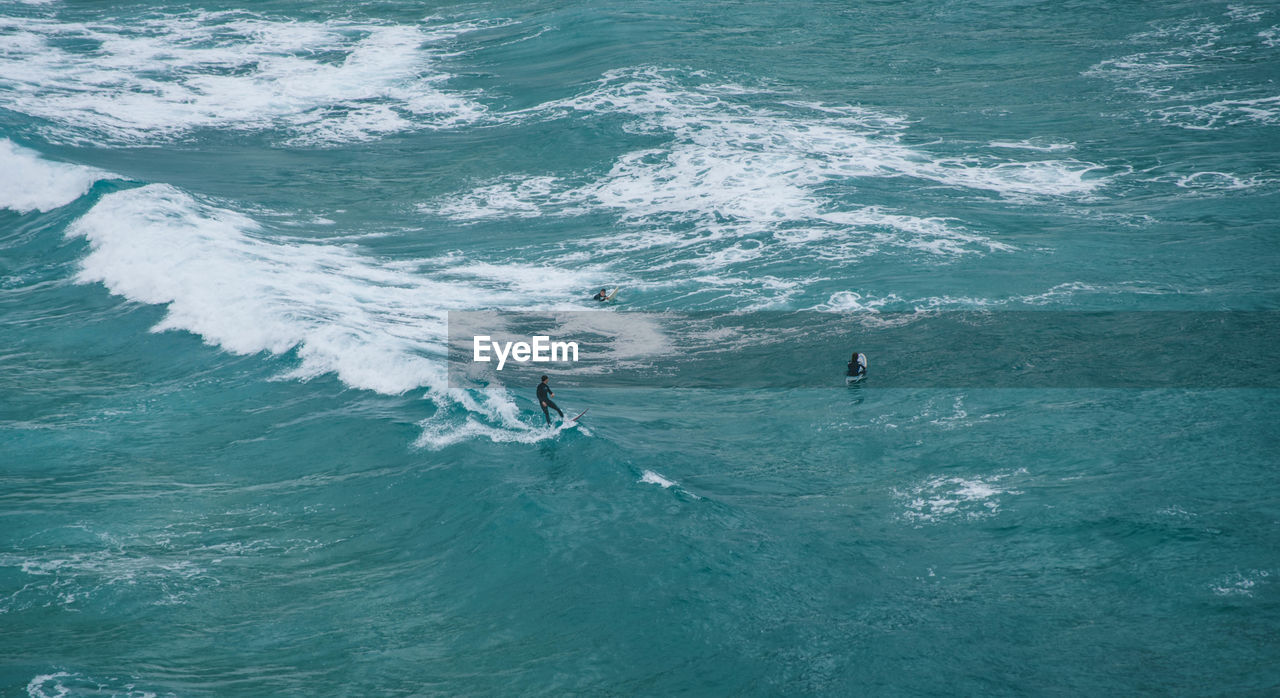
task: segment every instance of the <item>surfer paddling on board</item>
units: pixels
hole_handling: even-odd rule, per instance
[[[600,289],[600,291],[592,297],[595,301],[602,302],[611,301],[617,293],[620,287],[615,289],[611,294],[604,288]]]
[[[859,379],[865,376],[868,364],[866,356],[854,351],[848,364],[847,378]]]
[[[554,392],[550,390],[548,383],[548,376],[542,375],[540,383],[537,388],[537,397],[548,426],[551,424],[549,416],[549,408],[556,410],[562,420],[564,419],[564,414],[556,404],[550,399],[554,396]]]

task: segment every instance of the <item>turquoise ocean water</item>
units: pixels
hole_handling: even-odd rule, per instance
[[[1280,690],[1280,396],[1268,389],[574,389],[556,395],[565,410],[591,409],[580,429],[545,431],[529,385],[450,388],[443,359],[448,310],[586,308],[595,288],[624,287],[611,311],[1280,310],[1280,7],[1272,2],[567,2],[442,4],[399,2],[131,3],[3,0],[0,19],[0,694],[24,696],[575,694],[1270,694]],[[825,360],[782,347],[778,365]],[[833,384],[839,383],[847,347],[834,347]]]

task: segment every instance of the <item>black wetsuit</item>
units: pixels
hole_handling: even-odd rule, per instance
[[[602,291],[593,296],[593,299],[602,302],[608,300],[608,296]]]
[[[847,368],[848,366],[847,376],[852,377],[858,377],[866,374],[866,368],[856,359],[859,357],[855,357],[855,360],[848,363]]]
[[[537,388],[537,398],[546,418],[546,423],[550,425],[549,409],[555,409],[561,418],[564,419],[564,414],[551,399],[549,386],[545,383],[540,383]]]

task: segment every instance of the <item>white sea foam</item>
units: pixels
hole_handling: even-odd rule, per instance
[[[1230,596],[1252,597],[1257,587],[1268,580],[1270,573],[1266,570],[1259,570],[1255,569],[1247,572],[1237,572],[1227,575],[1211,586],[1214,593],[1219,596],[1232,597]]]
[[[1071,301],[1080,295],[1180,295],[1202,293],[1204,289],[1181,289],[1166,283],[1137,280],[1106,283],[1091,283],[1076,281],[1056,285],[1043,292],[1013,296],[1004,302],[1016,305],[1049,305]]]
[[[107,532],[87,523],[52,527],[33,534],[0,554],[0,568],[8,575],[21,574],[21,583],[10,593],[0,595],[0,614],[54,606],[77,610],[105,595],[128,595],[153,605],[178,605],[221,583],[218,577],[220,565],[246,558],[304,553],[325,546],[323,541],[301,538],[246,538],[244,534],[258,529],[263,516],[250,510],[201,514],[156,530]]]
[[[43,158],[35,151],[15,145],[8,139],[0,139],[0,207],[23,213],[34,211],[47,212],[72,202],[86,194],[95,182],[115,176],[104,171],[84,166],[50,161]]]
[[[1019,470],[1015,473],[1005,473],[982,477],[934,477],[910,488],[905,492],[897,492],[898,496],[906,501],[904,518],[918,525],[938,522],[949,519],[979,519],[994,516],[1000,511],[1001,495],[1019,495],[1020,491],[1012,490],[998,483],[1013,475],[1024,475],[1026,470]]]
[[[530,444],[554,438],[566,430],[575,428],[588,436],[592,432],[577,423],[558,423],[548,427],[530,425],[520,420],[513,409],[509,414],[501,414],[502,419],[495,425],[491,417],[487,420],[483,417],[474,415],[444,419],[432,418],[421,422],[422,431],[415,443],[415,447],[437,450],[478,438],[487,439],[496,443],[519,443]]]
[[[1212,60],[1221,50],[1218,44],[1224,27],[1213,23],[1184,21],[1158,24],[1153,30],[1129,36],[1129,42],[1141,45],[1155,43],[1163,47],[1134,53],[1118,58],[1103,60],[1087,69],[1082,75],[1111,80],[1121,89],[1156,100],[1163,100],[1180,94],[1179,81],[1200,72],[1206,59]],[[1175,46],[1167,47],[1171,41]]]
[[[827,106],[781,101],[770,107],[730,102],[711,85],[691,86],[680,85],[678,73],[654,69],[610,72],[594,90],[578,97],[541,106],[542,111],[570,110],[598,114],[626,114],[637,118],[632,130],[673,135],[673,143],[666,148],[633,152],[616,161],[610,178],[587,189],[599,204],[621,208],[628,216],[703,211],[710,202],[721,214],[761,219],[811,211],[815,185],[865,177],[909,177],[962,188],[987,190],[1001,194],[1066,195],[1092,192],[1106,181],[1083,176],[1099,167],[1076,161],[1009,161],[991,157],[941,157],[902,143],[901,136],[910,123],[903,117],[856,107]],[[646,197],[638,209],[629,193],[636,183],[661,194]]]
[[[1008,149],[1042,151],[1048,152],[1067,151],[1075,149],[1075,143],[1067,143],[1057,142],[1041,139],[1027,139],[1029,140],[1011,141],[993,141],[988,144],[991,147]]]
[[[78,277],[81,282],[101,282],[113,292],[139,302],[168,305],[168,314],[156,330],[185,329],[233,353],[286,352],[298,346],[303,363],[298,373],[310,376],[332,371],[352,386],[396,394],[436,380],[440,371],[425,356],[414,358],[414,348],[429,356],[432,346],[422,344],[421,335],[440,335],[444,318],[434,309],[461,290],[374,265],[347,248],[327,245],[286,244],[269,239],[254,220],[230,210],[203,203],[167,185],[152,185],[109,195],[72,226],[70,233],[88,238],[92,248]]]
[[[1228,5],[1226,15],[1230,19],[1235,21],[1252,23],[1260,21],[1266,10],[1255,7],[1243,5]]]
[[[1280,122],[1280,97],[1274,94],[1275,86],[1268,81],[1251,80],[1241,76],[1240,66],[1248,65],[1244,58],[1280,45],[1266,29],[1255,35],[1262,40],[1260,49],[1253,41],[1240,41],[1230,25],[1194,19],[1155,23],[1152,30],[1129,36],[1130,43],[1150,48],[1118,58],[1103,60],[1083,72],[1085,76],[1110,80],[1121,90],[1145,97],[1152,105],[1142,112],[1151,121],[1187,129],[1208,130],[1241,125],[1272,125]],[[1231,6],[1226,17],[1236,24],[1258,22],[1263,11],[1241,6]]]
[[[808,308],[819,311],[847,313],[852,312],[878,314],[889,311],[923,313],[928,311],[961,310],[1047,306],[1080,303],[1081,297],[1145,295],[1155,296],[1204,294],[1206,289],[1182,288],[1159,282],[1135,280],[1107,283],[1094,283],[1075,281],[1057,284],[1043,291],[999,297],[953,296],[948,295],[915,297],[906,297],[893,293],[875,296],[854,291],[837,291],[825,301]]]
[[[1044,291],[1000,297],[954,296],[947,295],[915,297],[903,296],[896,293],[873,295],[863,292],[849,290],[833,292],[827,300],[807,309],[837,313],[863,313],[867,322],[900,324],[911,321],[909,317],[899,316],[883,317],[885,312],[903,313],[914,312],[923,318],[927,312],[946,310],[969,310],[1005,307],[1012,308],[1023,306],[1044,306],[1077,302],[1080,295],[1174,295],[1199,292],[1183,290],[1165,284],[1138,281],[1097,284],[1074,281],[1055,285]]]
[[[1260,177],[1248,177],[1242,178],[1229,173],[1213,171],[1201,171],[1180,177],[1175,181],[1175,185],[1181,188],[1203,190],[1219,190],[1228,191],[1253,189],[1267,184],[1273,181]]]
[[[485,108],[465,95],[445,91],[440,84],[450,76],[437,67],[433,46],[482,25],[461,23],[438,26],[361,23],[336,20],[325,22],[278,21],[248,12],[196,12],[115,22],[74,23],[32,18],[0,18],[0,31],[6,42],[0,64],[0,105],[53,123],[50,134],[58,139],[136,143],[175,138],[196,129],[284,130],[291,142],[305,144],[359,141],[409,129],[446,127],[479,119]]]
[[[639,482],[649,484],[654,484],[666,489],[678,484],[668,479],[657,473],[651,470],[645,470],[642,475]]]
[[[515,265],[503,269],[477,263],[436,268],[449,260],[424,260],[412,263],[379,263],[348,247],[299,241],[272,234],[254,219],[162,184],[109,194],[70,227],[68,234],[87,238],[91,248],[78,275],[79,282],[102,282],[111,292],[139,302],[167,306],[167,314],[154,331],[181,330],[199,334],[206,342],[237,354],[296,352],[300,364],[285,377],[303,380],[330,373],[349,386],[392,395],[426,387],[441,410],[425,423],[421,446],[443,446],[467,435],[521,441],[547,438],[546,432],[522,421],[511,397],[498,385],[482,391],[448,387],[444,361],[448,310],[536,306],[550,309],[565,301],[571,273],[550,267],[523,270]],[[563,285],[533,283],[534,274],[541,279],[564,279]]]
[[[124,682],[116,677],[103,678],[86,676],[66,671],[59,671],[53,673],[39,675],[31,679],[26,686],[26,691],[29,698],[65,698],[69,696],[108,695],[114,698],[156,698],[157,693],[137,688],[136,684]]]
[[[852,291],[840,291],[831,295],[827,301],[814,307],[814,310],[843,313],[854,312],[865,312],[876,313],[886,305],[899,305],[904,301],[896,294],[889,294],[885,296],[874,298],[870,297],[864,298],[862,294]]]
[[[576,97],[543,104],[520,115],[537,119],[627,117],[626,130],[664,138],[666,143],[621,154],[604,173],[510,175],[485,182],[469,191],[421,204],[422,212],[461,221],[609,212],[622,224],[605,236],[575,241],[570,253],[586,259],[644,251],[644,267],[629,259],[630,268],[653,282],[673,274],[721,277],[729,269],[756,269],[773,262],[793,263],[801,257],[839,265],[895,246],[939,257],[1013,249],[952,219],[916,215],[857,200],[855,184],[867,178],[900,178],[1006,197],[1078,197],[1092,194],[1108,182],[1096,165],[1072,159],[1013,160],[987,154],[940,156],[902,142],[909,122],[903,117],[848,105],[825,105],[781,100],[766,90],[718,84],[705,75],[648,68],[609,72],[595,87]]]
[[[1280,123],[1280,95],[1250,99],[1232,99],[1220,100],[1204,104],[1181,104],[1152,110],[1151,113],[1156,120],[1192,130],[1210,130],[1225,126],[1233,126],[1249,124],[1266,125]]]
[[[435,212],[457,220],[477,220],[489,218],[538,217],[544,213],[540,202],[555,200],[558,178],[543,176],[531,176],[510,180],[505,180],[479,187],[463,196],[450,198],[434,204],[421,204],[419,209],[427,213]]]
[[[29,682],[26,688],[29,698],[63,698],[69,694],[69,689],[61,683],[61,680],[70,678],[71,674],[67,672],[56,672],[51,674],[38,675]]]
[[[59,546],[56,550],[41,548],[34,552],[16,551],[0,553],[0,567],[21,571],[26,577],[22,586],[9,596],[0,598],[0,613],[54,605],[74,607],[107,590],[147,586],[155,589],[150,602],[160,605],[180,603],[196,589],[217,583],[203,563],[187,554],[177,554],[154,541],[121,541],[108,534],[96,533],[82,525],[74,526],[87,535],[75,544]]]

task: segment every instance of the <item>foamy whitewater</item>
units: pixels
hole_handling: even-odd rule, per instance
[[[6,138],[0,141],[0,204],[3,208],[23,214],[35,211],[45,213],[66,205],[85,195],[95,182],[111,175],[97,169],[78,165],[45,161],[34,151],[16,145]]]
[[[913,346],[878,350],[864,382],[844,385],[850,347],[793,311],[873,329],[953,311],[1278,310],[1280,197],[1280,10],[1267,4],[1206,2],[1139,6],[739,5],[728,11],[695,3],[419,7],[396,3],[163,4],[0,0],[0,670],[0,695],[75,696],[533,694],[992,694],[1272,693],[1278,685],[1274,389],[902,389],[875,385]],[[557,404],[580,421],[546,424],[530,383],[449,373],[449,317],[456,311],[555,311],[554,335],[601,337],[611,367],[549,373]],[[698,352],[715,354],[745,387],[600,387],[633,366],[667,376]],[[776,312],[778,333],[657,320],[647,313]],[[795,368],[830,368],[830,387],[758,388]],[[932,372],[964,372],[971,364],[960,350]],[[589,300],[599,288],[621,289],[609,305]]]

